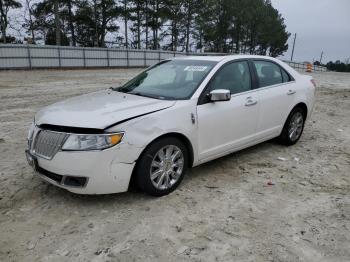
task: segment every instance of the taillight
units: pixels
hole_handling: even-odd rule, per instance
[[[311,82],[316,89],[316,83],[314,79],[311,79]]]

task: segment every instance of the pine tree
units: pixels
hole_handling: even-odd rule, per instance
[[[8,13],[10,9],[14,9],[19,8],[22,6],[20,2],[15,0],[0,0],[0,28],[2,36],[1,41],[4,43],[6,43],[6,35],[8,24]]]

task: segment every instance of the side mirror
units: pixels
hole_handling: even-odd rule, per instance
[[[221,101],[229,101],[231,98],[231,94],[229,90],[223,89],[216,89],[218,90],[214,90],[209,93],[209,97],[210,101],[214,102]]]

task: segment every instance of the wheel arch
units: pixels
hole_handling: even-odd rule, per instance
[[[295,144],[299,139],[301,135],[300,133],[299,137],[294,141],[289,141],[286,136],[287,132],[287,127],[288,121],[291,116],[293,111],[298,108],[299,108],[302,110],[304,119],[304,124],[307,117],[308,111],[307,105],[303,102],[300,102],[298,103],[292,107],[285,121],[282,129],[280,134],[277,138],[278,141],[283,144],[289,146]]]
[[[168,137],[174,137],[180,140],[185,145],[187,150],[188,150],[189,160],[189,167],[192,167],[194,160],[194,152],[192,144],[188,137],[181,133],[175,132],[170,132],[161,135],[155,138],[150,142],[148,144],[143,150],[140,155],[141,156],[148,147],[155,142],[161,139]]]
[[[291,109],[289,114],[296,108],[301,108],[303,110],[304,114],[304,120],[306,120],[308,113],[308,109],[307,105],[303,102],[300,102],[297,104]]]
[[[289,112],[284,121],[281,131],[282,132],[290,115],[293,111],[294,110],[297,108],[301,108],[303,110],[304,114],[304,121],[306,120],[308,112],[308,109],[306,103],[302,102],[299,102],[290,109]]]
[[[155,138],[147,144],[147,145],[142,151],[139,155],[138,159],[135,161],[136,163],[131,176],[129,184],[129,187],[135,184],[135,177],[136,177],[135,173],[136,165],[137,165],[139,161],[138,161],[147,148],[152,144],[157,141],[164,138],[170,137],[174,137],[178,139],[182,142],[183,142],[186,147],[188,151],[189,160],[188,163],[188,167],[192,167],[194,162],[194,152],[192,144],[188,137],[183,134],[176,132],[170,132],[161,135]]]

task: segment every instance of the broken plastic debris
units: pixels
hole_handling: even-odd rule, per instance
[[[343,132],[345,130],[341,129],[337,129],[338,132]]]
[[[283,157],[278,157],[277,159],[281,161],[286,161],[287,159]]]
[[[296,157],[294,157],[294,160],[298,162],[300,159]]]
[[[272,186],[275,185],[270,179],[267,183],[268,186]]]

